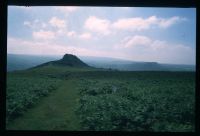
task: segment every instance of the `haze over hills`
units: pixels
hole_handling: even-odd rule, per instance
[[[27,69],[33,67],[39,67],[47,65],[58,65],[60,66],[67,65],[71,67],[90,67],[88,66],[99,68],[106,68],[125,71],[195,71],[195,65],[165,64],[163,64],[155,62],[142,62],[126,60],[112,58],[102,57],[81,56],[77,56],[69,54],[63,55],[65,56],[61,59],[60,60],[61,56],[44,56],[28,55],[24,55],[8,54],[7,57],[7,71],[22,70]]]
[[[60,56],[45,56],[31,55],[11,54],[7,54],[7,71],[22,70],[30,68],[41,64],[47,62],[60,59]]]

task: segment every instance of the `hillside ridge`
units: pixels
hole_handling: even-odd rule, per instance
[[[71,54],[65,54],[62,59],[54,61],[50,61],[36,66],[32,68],[34,68],[41,67],[50,65],[57,66],[62,66],[77,67],[92,67],[90,66],[89,66],[81,60],[76,56]]]

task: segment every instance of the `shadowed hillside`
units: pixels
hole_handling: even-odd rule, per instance
[[[66,54],[62,59],[62,56],[44,56],[24,55],[8,54],[7,57],[7,69],[8,71],[23,70],[30,68],[31,69],[35,67],[48,66],[52,67],[53,66],[68,66],[68,68],[73,68],[71,69],[78,68],[100,68],[101,70],[106,69],[113,69],[123,71],[195,71],[195,65],[172,64],[164,64],[156,62],[147,62],[133,61],[118,59],[113,58],[101,57],[89,56],[91,57],[83,56],[77,56],[69,54]]]
[[[52,65],[53,66],[62,66],[77,67],[91,67],[89,66],[85,63],[80,60],[77,56],[70,54],[65,54],[62,59],[56,61],[52,61],[39,65],[35,67],[32,68],[36,68],[46,66]]]

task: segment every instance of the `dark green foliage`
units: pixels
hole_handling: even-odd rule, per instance
[[[77,56],[69,54],[65,54],[62,59],[56,62],[58,64],[62,65],[66,65],[78,67],[89,67],[89,66],[80,60]]]
[[[42,97],[47,95],[53,90],[57,89],[54,94],[55,97],[47,102],[49,107],[46,111],[47,115],[53,114],[51,116],[47,116],[44,121],[38,121],[38,115],[31,115],[31,117],[37,118],[34,125],[36,129],[44,122],[45,126],[52,126],[52,123],[55,123],[58,131],[63,124],[62,130],[65,130],[65,127],[70,126],[69,122],[76,122],[72,130],[94,130],[103,131],[107,130],[126,131],[154,131],[158,132],[162,131],[175,132],[194,131],[195,81],[195,72],[130,72],[98,70],[68,67],[47,66],[24,71],[12,72],[8,72],[7,85],[7,94],[6,98],[7,110],[7,120],[13,119],[19,115],[23,114],[25,110],[33,106]],[[24,119],[24,120],[19,119],[14,125],[13,128],[19,124],[29,124],[29,120]],[[50,106],[56,102],[58,106],[52,107]],[[59,119],[63,123],[59,124],[56,120]],[[33,129],[30,121],[29,130]],[[43,111],[43,108],[40,108],[37,112]],[[59,96],[55,96],[58,90]],[[62,88],[57,90],[58,86]],[[62,80],[62,84],[60,84],[60,80]],[[43,117],[43,113],[41,112],[41,116]],[[12,125],[12,121],[8,123]],[[65,122],[67,117],[67,123]]]
[[[9,75],[7,78],[7,85],[6,104],[6,120],[8,121],[18,116],[19,115],[23,114],[23,113],[26,109],[30,107],[35,103],[36,103],[39,98],[43,96],[47,96],[49,93],[57,88],[59,84],[59,80],[52,79],[48,78],[30,77],[22,77],[14,75]]]
[[[121,78],[117,80],[116,75],[110,75],[110,78],[103,80],[93,80],[83,79],[81,80],[82,84],[80,86],[80,93],[81,97],[79,101],[80,105],[77,110],[77,114],[79,117],[84,130],[92,130],[103,131],[107,130],[134,131],[181,131],[179,132],[188,131],[194,131],[194,98],[195,94],[194,77],[193,73],[181,73],[143,72],[139,72],[134,74],[128,73],[132,75],[132,78],[129,74],[126,79]]]

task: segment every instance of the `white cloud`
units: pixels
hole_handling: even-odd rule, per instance
[[[110,28],[110,21],[105,19],[98,18],[94,16],[90,16],[85,22],[84,27],[89,30],[95,32],[105,35],[107,35],[111,33]]]
[[[59,29],[55,29],[54,32],[56,35],[57,36],[67,36],[65,35],[69,32],[68,31],[65,27],[65,29],[57,28]]]
[[[128,18],[120,19],[115,22],[112,24],[113,28],[125,30],[130,30],[139,31],[148,29],[153,27],[154,26],[158,26],[162,28],[167,28],[179,22],[187,20],[184,18],[179,17],[175,16],[170,18],[159,18],[155,16],[152,16],[145,19],[140,17],[131,18]]]
[[[37,19],[31,22],[29,21],[24,21],[24,25],[29,27],[34,30],[32,34],[33,38],[37,39],[41,39],[45,40],[50,39],[54,39],[60,37],[66,37],[66,36],[70,38],[74,38],[87,39],[91,39],[92,37],[92,36],[89,32],[79,33],[76,32],[72,30],[71,31],[67,29],[67,26],[65,20],[60,19],[56,17],[52,17],[47,23],[41,21]]]
[[[113,27],[117,29],[132,30],[137,30],[137,31],[141,30],[148,29],[153,22],[154,24],[154,22],[143,20],[145,19],[139,18],[127,18],[125,19],[120,19],[117,21],[113,23]]]
[[[75,6],[61,6],[59,7],[55,7],[56,10],[66,13],[73,12],[77,10],[78,10],[79,7]]]
[[[90,46],[84,47],[79,47],[75,45],[68,43],[56,43],[56,41],[45,40],[41,41],[36,39],[37,40],[25,40],[14,38],[12,38],[8,37],[8,53],[19,54],[30,54],[55,55],[62,55],[66,53],[69,53],[77,55],[88,56],[97,56],[101,57],[103,56],[110,57],[114,57],[128,59],[138,61],[153,61],[162,63],[187,64],[195,64],[195,50],[190,47],[185,45],[179,44],[170,43],[165,41],[154,40],[148,37],[142,36],[136,36],[134,37],[129,37],[122,41],[120,48],[113,48],[110,50],[98,50],[94,48],[87,48]],[[138,40],[138,45],[131,46],[127,48],[125,47],[128,42],[133,39],[137,39],[137,37],[142,39],[147,39],[145,45],[145,42],[141,42],[140,44]]]
[[[81,39],[91,39],[92,37],[93,36],[89,33],[84,33],[79,36]]]
[[[115,48],[116,50],[121,51],[123,50],[123,53],[126,54],[127,58],[131,58],[132,60],[145,61],[152,61],[164,63],[184,64],[195,64],[195,50],[188,46],[182,44],[178,44],[172,43],[165,41],[155,40],[148,37],[139,35],[134,35],[136,36],[128,37],[124,38],[119,45],[116,45]]]
[[[23,23],[25,26],[32,27],[31,22],[27,21],[23,21],[25,22]]]
[[[185,21],[188,19],[184,18],[183,18],[176,16],[173,17],[168,19],[161,19],[163,18],[160,19],[158,25],[159,23],[159,26],[163,28],[167,28],[174,24],[175,24],[181,21]]]
[[[133,9],[134,8],[128,7],[117,7],[118,9],[127,10]]]
[[[60,19],[56,17],[52,17],[49,22],[53,27],[61,28],[65,28],[66,27],[66,23],[65,20]]]
[[[66,47],[54,44],[47,41],[29,41],[16,38],[8,38],[8,53],[21,54],[27,54],[44,55],[57,55],[66,53],[67,50]]]
[[[33,20],[32,22],[28,21],[24,21],[23,25],[24,23],[24,26],[26,26],[32,29],[36,29],[37,31],[37,29],[46,28],[47,26],[47,24],[46,23],[41,21],[37,19]]]
[[[71,38],[78,38],[86,40],[88,40],[92,38],[92,35],[90,33],[86,32],[85,32],[81,34],[76,33],[78,32],[73,31],[69,31],[68,33],[67,31],[67,36]]]
[[[126,39],[122,41],[126,43],[125,44],[124,46],[127,48],[135,46],[141,45],[145,46],[151,44],[152,40],[149,38],[145,36],[136,35],[136,36],[126,38]]]
[[[46,28],[47,26],[47,24],[43,22],[42,22],[41,26],[42,24],[42,28]]]
[[[44,55],[63,55],[67,53],[78,55],[87,56],[87,55],[94,56],[100,56],[109,54],[109,52],[94,50],[86,48],[82,48],[74,46],[75,45],[65,44],[59,44],[54,42],[44,41],[38,41],[24,40],[16,38],[10,38],[9,36],[8,41],[8,53],[19,54],[27,54]]]
[[[9,6],[9,8],[14,8],[18,9],[27,10],[25,11],[33,9],[33,7],[25,6]]]
[[[188,19],[180,17],[176,16],[169,18],[159,18],[155,16],[151,16],[147,18],[146,19],[141,17],[127,18],[123,18],[116,20],[118,21],[111,22],[110,20],[106,19],[99,18],[95,16],[91,16],[85,21],[84,28],[85,28],[91,31],[99,33],[99,34],[108,35],[115,31],[116,30],[124,30],[139,31],[146,30],[154,27],[161,28],[167,28],[173,25],[183,21],[185,21]]]
[[[68,37],[76,37],[76,35],[77,35],[75,31],[69,31],[67,34]]]
[[[55,33],[51,31],[49,31],[39,30],[41,31],[33,32],[33,37],[36,39],[48,40],[56,38],[55,37]]]

